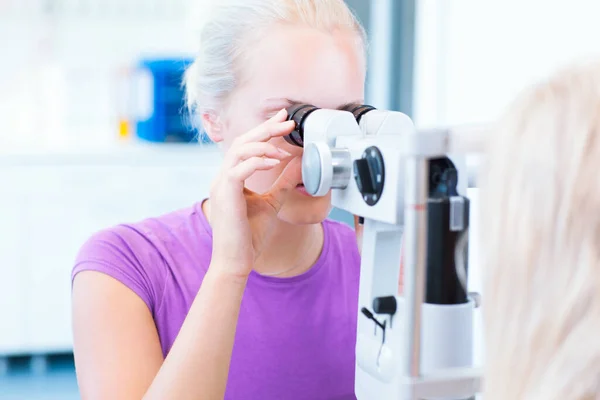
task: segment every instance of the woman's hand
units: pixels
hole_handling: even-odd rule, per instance
[[[363,234],[363,230],[364,226],[359,223],[359,217],[355,215],[354,218],[354,225],[359,253],[360,255],[362,250]],[[402,251],[400,262],[400,270],[398,286],[398,294],[403,296],[403,274],[404,270],[403,259],[403,253]]]
[[[267,142],[270,138],[286,136],[296,127],[294,121],[286,121],[287,113],[285,109],[264,123],[235,139],[225,155],[223,166],[211,189],[209,218],[211,222],[213,233],[213,260],[219,261],[211,264],[217,265],[227,273],[244,278],[250,273],[256,260],[260,254],[276,220],[278,214],[289,194],[301,180],[300,158],[295,158],[290,161],[280,176],[267,193],[259,194],[250,191],[244,187],[244,181],[257,171],[273,169],[284,160],[291,158],[291,154]]]

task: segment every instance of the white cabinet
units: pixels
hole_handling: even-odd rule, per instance
[[[24,200],[18,191],[11,189],[15,181],[14,170],[9,168],[0,169],[0,322],[0,354],[22,348],[24,344],[24,339],[26,334],[24,314],[27,301],[25,287],[26,275],[24,255],[25,254],[26,240],[25,232],[21,229],[24,217],[24,210],[21,206]]]
[[[48,352],[70,350],[72,346],[71,325],[71,271],[78,249],[92,233],[119,223],[133,222],[190,206],[208,195],[210,184],[219,166],[220,154],[190,146],[194,149],[166,146],[161,150],[135,152],[68,155],[45,155],[5,158],[0,157],[0,354]]]

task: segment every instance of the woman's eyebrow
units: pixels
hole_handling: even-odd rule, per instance
[[[266,102],[267,104],[263,107],[266,109],[270,109],[274,110],[280,108],[281,105],[283,105],[287,108],[288,107],[294,106],[302,104],[312,104],[309,102],[286,98],[279,98],[275,99],[270,99]],[[360,105],[364,104],[364,100],[355,100],[357,101],[347,102],[335,108],[339,110],[347,108],[356,105]],[[271,103],[272,105],[268,104]]]

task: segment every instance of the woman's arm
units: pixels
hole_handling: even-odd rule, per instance
[[[94,271],[83,271],[76,276],[73,287],[73,315],[75,356],[80,393],[83,399],[121,399],[125,400],[142,399],[222,399],[224,395],[241,301],[246,283],[245,279],[226,275],[221,265],[211,265],[170,353],[164,362],[157,332],[151,313],[145,303],[127,287],[109,276]]]
[[[105,274],[93,271],[83,271],[76,275],[73,285],[72,301],[73,305],[73,321],[74,351],[78,383],[81,397],[85,400],[100,399],[130,400],[142,398],[153,380],[163,361],[162,351],[153,318],[146,304],[132,291],[120,282]]]
[[[220,272],[226,270],[221,265],[211,265],[178,336],[166,360],[144,399],[200,399],[212,400],[223,399],[225,391],[239,313],[247,278],[236,277]]]

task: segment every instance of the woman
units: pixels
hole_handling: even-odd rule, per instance
[[[73,306],[75,360],[83,399],[202,399],[285,400],[352,399],[354,395],[354,361],[360,259],[355,234],[349,227],[326,219],[330,210],[330,195],[313,199],[303,190],[300,168],[301,149],[288,145],[283,138],[295,125],[286,121],[286,107],[301,101],[326,109],[364,101],[365,65],[365,32],[342,0],[228,0],[214,7],[203,27],[198,57],[185,76],[190,107],[200,116],[207,135],[225,151],[224,163],[207,199],[190,208],[130,225],[121,225],[95,234],[82,248],[73,272]]]
[[[568,400],[599,399],[600,392],[600,175],[600,63],[565,71],[525,92],[506,115],[489,143],[486,171],[481,175],[481,253],[484,257],[482,267],[488,276],[483,301],[486,350],[485,399]]]

